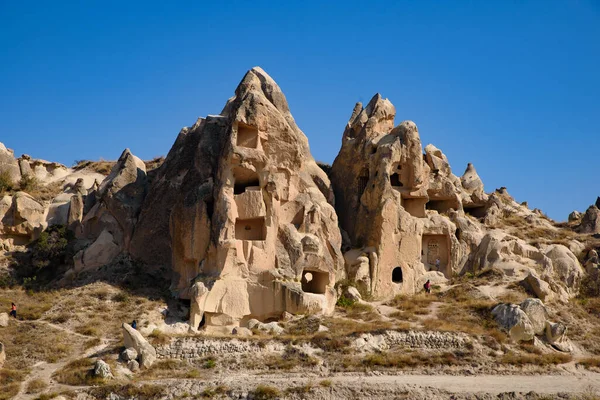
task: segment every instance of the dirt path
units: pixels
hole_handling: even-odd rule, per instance
[[[39,362],[32,367],[31,371],[25,380],[21,384],[20,390],[14,399],[21,399],[26,400],[38,398],[39,394],[25,394],[29,382],[36,380],[41,380],[48,384],[46,392],[60,391],[78,389],[83,388],[79,386],[76,387],[60,384],[52,380],[52,375],[69,363],[78,359],[88,357],[104,348],[113,341],[103,338],[100,344],[86,350],[85,352],[75,351],[71,357],[56,363]],[[30,321],[16,321],[19,323],[32,323],[43,324],[60,331],[86,339],[92,339],[95,337],[83,335],[66,328],[41,320],[34,320]]]
[[[392,394],[407,387],[433,388],[459,394],[478,393],[496,394],[510,392],[520,392],[527,393],[532,391],[540,394],[567,393],[600,393],[600,374],[586,371],[565,375],[478,375],[474,376],[434,375],[337,375],[325,377],[287,374],[273,375],[231,374],[207,381],[171,380],[153,381],[167,385],[183,385],[190,389],[196,389],[201,393],[201,387],[223,385],[233,389],[251,390],[259,384],[273,386],[283,390],[290,387],[299,387],[309,385],[317,385],[324,380],[331,381],[332,387],[353,389],[359,392],[375,389],[388,391]]]

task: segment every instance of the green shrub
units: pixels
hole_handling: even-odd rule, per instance
[[[7,171],[1,171],[0,174],[0,195],[1,195],[6,192],[8,192],[14,189],[14,185],[10,175]]]

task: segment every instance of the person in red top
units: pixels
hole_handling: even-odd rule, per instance
[[[426,293],[430,293],[431,292],[430,288],[431,284],[430,285],[430,280],[427,280],[425,284],[424,283],[424,288],[426,292]]]
[[[11,303],[12,305],[11,304],[11,309],[10,316],[14,316],[12,317],[17,318],[17,314],[16,307],[15,303]]]

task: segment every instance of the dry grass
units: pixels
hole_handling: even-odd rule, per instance
[[[84,358],[70,362],[60,370],[54,373],[53,377],[57,382],[69,385],[77,386],[88,385],[92,385],[104,383],[104,380],[98,378],[93,376],[93,369],[95,361],[90,358]]]
[[[36,320],[42,317],[43,314],[51,308],[56,298],[62,295],[62,291],[46,292],[38,292],[26,291],[20,288],[5,288],[0,293],[0,310],[10,310],[11,302],[14,302],[17,306],[18,319],[23,320]]]
[[[600,357],[587,357],[589,358],[585,358],[578,361],[578,364],[581,365],[586,368],[591,369],[600,369]]]
[[[90,390],[90,394],[95,398],[102,399],[107,398],[112,393],[113,393],[122,398],[134,398],[140,400],[148,400],[159,399],[166,395],[166,389],[162,386],[147,384],[140,385],[128,384],[111,384],[94,388]]]
[[[511,235],[527,241],[532,245],[543,244],[557,244],[568,245],[569,241],[581,238],[581,235],[575,232],[571,229],[562,225],[557,224],[552,228],[544,226],[536,226],[526,221],[524,217],[512,214],[501,219],[497,227],[507,229]]]
[[[291,346],[288,346],[282,355],[269,355],[265,357],[264,364],[267,368],[275,370],[291,370],[299,367],[310,368],[318,364],[318,360]]]
[[[557,353],[541,354],[518,354],[510,351],[501,358],[501,362],[507,364],[520,366],[529,365],[533,365],[542,366],[563,364],[572,361],[572,356],[568,354]]]
[[[152,365],[152,367],[143,371],[139,376],[140,379],[145,380],[173,378],[201,378],[200,373],[195,373],[199,370],[187,361],[171,359],[167,359],[165,360],[161,360]],[[195,371],[193,374],[192,371]]]
[[[44,390],[48,387],[48,385],[44,380],[40,379],[36,379],[29,381],[29,382],[26,389],[26,393],[29,394],[35,394],[40,392]]]
[[[113,167],[116,163],[116,161],[107,161],[102,159],[99,161],[83,160],[79,160],[75,161],[75,165],[74,165],[73,169],[77,171],[85,169],[104,175],[109,175]]]
[[[157,329],[154,329],[150,335],[148,337],[149,341],[154,345],[164,345],[170,343],[171,339],[172,338],[161,331]]]
[[[7,360],[4,368],[13,369],[24,369],[29,367],[39,361],[54,363],[64,359],[72,355],[76,346],[80,342],[80,338],[70,337],[63,332],[39,323],[21,323],[19,324],[12,322],[9,326],[0,330],[0,341],[4,343],[6,347],[6,352]]]
[[[381,369],[402,369],[424,367],[437,368],[441,366],[456,366],[470,364],[474,359],[472,354],[461,352],[459,355],[452,352],[421,352],[403,351],[401,352],[386,352],[369,354],[363,357],[346,357],[343,361],[343,365],[346,370]]]
[[[389,306],[395,307],[400,310],[390,316],[403,320],[415,322],[419,320],[419,316],[422,316],[430,314],[429,306],[438,299],[430,294],[420,293],[413,296],[403,295],[399,295],[386,304]]]
[[[27,370],[12,370],[5,367],[4,369],[0,369],[0,400],[6,400],[14,398],[18,392],[20,387],[20,383],[24,380],[28,372]]]
[[[278,398],[281,396],[281,392],[276,388],[271,386],[265,385],[258,385],[254,391],[252,391],[252,395],[254,399],[259,400],[269,400]]]

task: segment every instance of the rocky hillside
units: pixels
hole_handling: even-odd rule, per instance
[[[126,148],[117,161],[80,161],[72,168],[23,155],[18,158],[0,143],[0,301],[5,308],[17,299],[21,322],[0,315],[4,392],[30,399],[39,393],[96,398],[182,398],[190,396],[252,398],[346,398],[350,396],[385,398],[399,390],[391,380],[358,388],[338,373],[362,375],[365,371],[462,374],[577,372],[597,383],[600,349],[595,339],[599,333],[600,199],[584,213],[573,212],[566,223],[558,223],[512,198],[505,187],[489,192],[471,163],[460,177],[454,174],[444,152],[431,144],[424,146],[416,124],[406,120],[395,126],[395,107],[377,93],[367,105],[356,104],[342,134],[340,151],[331,168],[314,162],[306,136],[295,123],[283,92],[271,77],[258,67],[249,70],[220,113],[198,119],[191,127],[182,129],[166,157],[144,162]],[[70,335],[62,350],[41,352],[38,344],[15,337],[32,329],[57,342]],[[418,388],[401,386],[406,398],[447,398],[446,388],[417,383]],[[243,374],[270,374],[253,386],[238,379],[223,381],[224,377]],[[280,382],[282,372],[299,374],[299,386]],[[144,384],[122,389],[132,376]],[[585,390],[573,383],[565,398]],[[120,324],[137,318],[137,330]],[[475,392],[468,384],[459,393]],[[117,344],[122,334],[125,340],[123,349]],[[181,379],[176,385],[166,378]]]

